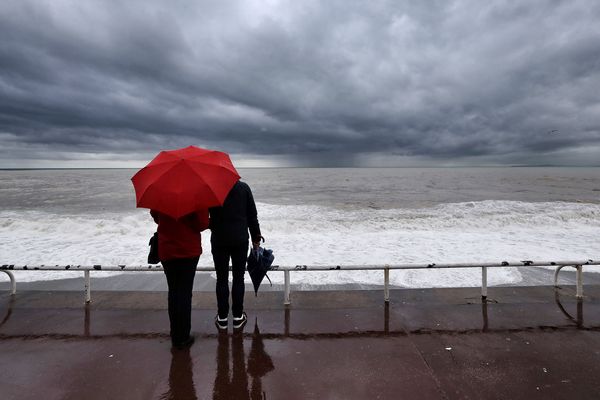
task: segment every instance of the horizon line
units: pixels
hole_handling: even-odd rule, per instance
[[[427,168],[600,168],[600,165],[567,165],[545,164],[513,164],[509,165],[457,165],[453,166],[443,165],[421,166],[416,165],[410,166],[271,166],[235,167],[239,169],[394,169]],[[36,170],[134,170],[144,168],[143,167],[0,167],[0,171],[13,171]]]

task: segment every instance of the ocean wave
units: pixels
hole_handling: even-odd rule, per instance
[[[476,262],[530,259],[584,259],[597,257],[600,251],[600,205],[580,203],[552,202],[490,201],[443,204],[430,208],[380,210],[364,209],[346,211],[330,207],[307,205],[287,205],[257,204],[263,234],[267,239],[266,246],[275,250],[277,265],[383,264],[445,262]],[[58,214],[36,211],[0,211],[0,264],[111,264],[145,264],[149,240],[156,227],[146,210],[137,209],[123,213],[107,213],[102,215]],[[414,287],[437,286],[478,286],[480,277],[471,271],[452,270],[448,271],[396,271],[391,276],[391,284]],[[343,273],[303,273],[294,278],[295,283],[325,284],[351,282],[381,284],[381,273],[358,271]],[[520,276],[518,270],[495,270],[490,276],[490,284],[519,282]],[[210,266],[210,232],[202,232],[204,252],[199,265]],[[18,280],[36,280],[40,275],[24,273]],[[68,273],[44,274],[44,279],[66,277]],[[273,274],[274,282],[282,281],[282,274]]]
[[[366,209],[347,211],[327,207],[313,206],[280,206],[264,205],[264,215],[262,219],[294,228],[310,226],[311,230],[321,230],[328,231],[334,229],[369,230],[391,229],[412,230],[435,229],[480,228],[485,230],[508,227],[545,227],[559,224],[564,228],[578,227],[582,225],[600,227],[600,205],[593,204],[554,202],[531,203],[515,201],[491,201],[455,203],[444,204],[429,208],[376,210]]]

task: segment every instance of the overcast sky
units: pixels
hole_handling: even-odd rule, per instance
[[[600,2],[596,0],[542,1],[353,1],[349,0],[289,1],[155,1],[3,0],[0,4],[0,167],[142,166],[160,150],[195,145],[227,151],[239,166],[298,165],[325,166],[481,165],[516,164],[600,165]]]

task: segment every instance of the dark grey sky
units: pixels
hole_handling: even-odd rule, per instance
[[[0,167],[55,166],[141,166],[159,150],[192,144],[228,151],[239,165],[365,165],[562,164],[600,165],[600,2],[593,0],[543,1],[356,1],[344,0],[322,1],[111,1],[3,0],[0,4]]]

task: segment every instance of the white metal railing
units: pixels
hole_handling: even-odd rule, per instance
[[[565,267],[572,267],[576,269],[576,297],[580,299],[583,297],[583,266],[600,266],[600,262],[589,259],[584,261],[523,261],[492,263],[412,264],[356,265],[335,265],[313,266],[302,265],[290,266],[272,266],[271,272],[284,272],[284,304],[291,305],[291,272],[320,271],[382,270],[384,271],[384,301],[389,303],[389,270],[439,269],[456,268],[480,268],[482,280],[481,287],[481,295],[484,301],[487,297],[487,269],[502,267],[516,268],[545,267],[551,266],[556,268],[554,275],[554,285],[556,286],[560,270]],[[16,294],[16,281],[12,271],[84,271],[84,279],[85,302],[89,303],[91,299],[91,286],[90,271],[102,271],[159,272],[163,270],[161,265],[142,265],[134,266],[118,265],[114,266],[92,265],[56,265],[52,266],[40,265],[34,266],[5,264],[0,267],[0,271],[8,274],[11,282],[11,294]],[[197,271],[208,272],[214,272],[214,267],[197,267]]]

